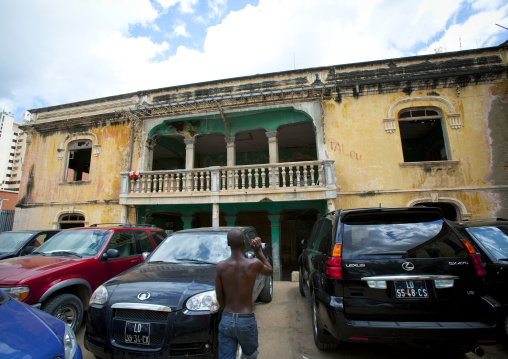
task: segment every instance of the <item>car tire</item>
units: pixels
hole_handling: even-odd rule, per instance
[[[302,297],[305,297],[304,284],[303,279],[303,271],[301,267],[299,267],[299,291]]]
[[[74,332],[78,331],[81,325],[83,317],[83,306],[79,298],[72,294],[60,294],[50,298],[45,302],[43,304],[41,309],[49,314],[50,314],[61,320],[72,328]]]
[[[258,297],[258,300],[262,302],[268,303],[272,301],[273,297],[273,276],[267,276],[265,279],[265,284]]]
[[[313,294],[312,303],[312,318],[313,328],[314,342],[318,349],[325,350],[335,349],[337,347],[337,343],[331,343],[323,341],[325,336],[324,330],[318,316],[317,309],[317,302]]]

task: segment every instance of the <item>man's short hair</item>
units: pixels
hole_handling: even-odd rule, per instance
[[[233,249],[241,248],[244,243],[244,237],[243,233],[240,229],[234,228],[228,232],[227,237],[227,241],[229,246]]]

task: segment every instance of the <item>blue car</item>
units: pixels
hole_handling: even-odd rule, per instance
[[[0,359],[43,358],[82,359],[82,352],[76,340],[74,333],[70,327],[58,319],[42,311],[11,298],[0,289]]]

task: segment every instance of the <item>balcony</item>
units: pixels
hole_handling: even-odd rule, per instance
[[[121,187],[120,204],[127,205],[185,204],[214,203],[232,203],[294,201],[336,198],[336,188],[333,170],[333,160],[293,162],[254,165],[248,165],[225,167],[213,167],[184,170],[142,171],[137,178],[130,178],[128,173],[121,173]]]

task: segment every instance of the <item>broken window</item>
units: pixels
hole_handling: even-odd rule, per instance
[[[84,181],[89,180],[90,168],[92,149],[92,140],[75,140],[77,141],[70,142],[68,146],[68,161],[66,175],[66,182],[79,181]]]
[[[431,109],[410,109],[402,111],[399,115],[399,125],[404,161],[405,162],[437,161],[448,160],[448,158],[442,121],[442,116],[437,110]]]

